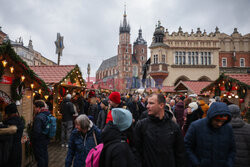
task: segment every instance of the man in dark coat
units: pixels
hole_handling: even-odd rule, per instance
[[[108,123],[103,130],[101,135],[104,146],[100,157],[99,166],[102,167],[137,167],[137,163],[134,155],[128,143],[127,144],[128,138],[126,130],[127,131],[131,127],[132,123],[132,114],[128,110],[120,108],[113,108],[112,113],[113,121],[109,121]],[[128,141],[131,142],[133,141]]]
[[[128,103],[127,108],[132,114],[133,118],[133,122],[137,123],[136,122],[138,121],[140,114],[138,102],[139,100],[139,96],[136,94],[135,93],[132,97],[130,102]]]
[[[181,167],[185,166],[185,162],[186,157],[184,144],[183,137],[181,133],[180,129],[177,124],[172,121],[169,116],[165,111],[165,107],[166,101],[164,95],[160,94],[152,94],[148,99],[148,103],[147,107],[148,111],[148,117],[138,121],[135,128],[135,145],[139,153],[138,157],[141,161],[143,167],[161,167],[165,166],[172,167]]]
[[[231,119],[231,114],[226,104],[221,102],[214,102],[210,107],[208,111],[207,117],[196,121],[191,124],[186,134],[185,139],[185,144],[187,152],[188,157],[193,167],[232,167],[233,165],[235,154],[235,144],[232,127],[228,123]]]
[[[231,125],[232,125],[235,138],[236,146],[236,154],[234,167],[250,167],[250,124],[245,123],[242,119],[239,106],[235,105],[236,104],[232,104],[228,106],[230,111],[232,115]]]
[[[108,106],[109,104],[107,100],[102,100],[101,104],[100,105],[101,109],[98,115],[97,123],[97,127],[102,130],[104,127],[106,123],[107,114],[108,110]]]
[[[70,135],[73,129],[73,116],[75,113],[75,109],[74,111],[73,103],[69,100],[71,100],[71,95],[69,94],[67,94],[61,105],[60,110],[61,115],[62,113],[61,132],[61,137],[62,147],[66,146],[67,148],[68,146],[68,141],[70,137]]]
[[[17,107],[15,103],[12,103],[5,107],[5,114],[7,114],[7,118],[4,122],[5,125],[15,125],[17,128],[17,132],[13,135],[12,148],[10,152],[10,157],[8,161],[8,166],[11,167],[21,167],[22,157],[22,149],[21,140],[24,128],[24,122],[20,117],[18,113]]]
[[[33,124],[32,135],[31,137],[33,150],[34,152],[35,159],[37,162],[37,166],[40,167],[48,167],[48,151],[47,149],[49,141],[49,137],[43,133],[43,131],[46,127],[47,117],[50,113],[46,107],[45,109],[45,102],[41,100],[39,100],[34,103],[35,116]]]

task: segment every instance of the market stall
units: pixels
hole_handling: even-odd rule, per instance
[[[55,65],[53,66],[30,66],[31,69],[41,77],[52,91],[52,95],[48,98],[49,102],[52,104],[53,108],[53,114],[58,117],[60,117],[59,110],[59,106],[66,94],[69,93],[73,95],[78,92],[78,93],[82,93],[84,94],[86,87],[84,79],[82,78],[82,74],[78,65]]]
[[[207,86],[203,89],[202,89],[201,93],[206,93],[210,95],[210,97],[216,96],[220,96],[222,98],[226,98],[231,102],[240,106],[240,107],[243,111],[247,106],[250,106],[250,74],[221,74],[218,79],[213,82]]]
[[[33,118],[33,99],[36,94],[45,99],[45,98],[49,96],[50,92],[49,88],[46,86],[45,82],[34,73],[29,67],[15,52],[11,47],[9,43],[8,44],[0,45],[0,103],[0,112],[2,113],[5,106],[10,103],[14,102],[17,104],[19,113],[22,117],[23,116],[27,124],[31,122]]]

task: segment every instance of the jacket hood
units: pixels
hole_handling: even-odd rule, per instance
[[[184,109],[184,103],[182,102],[178,102],[176,105],[175,109],[178,109],[176,110],[180,109]]]
[[[219,115],[227,115],[229,116],[227,122],[226,120],[225,124],[229,122],[230,122],[231,118],[231,114],[228,107],[225,103],[221,102],[216,102],[212,103],[212,104],[208,110],[208,112],[207,117],[210,122],[212,118]]]
[[[206,104],[204,101],[205,100],[199,100],[200,107],[201,106],[202,106]]]
[[[122,136],[122,132],[120,132],[117,126],[113,124],[113,122],[111,121],[107,124],[106,125],[102,132],[101,137],[102,140],[104,144],[115,140],[121,140],[126,138],[123,134]]]

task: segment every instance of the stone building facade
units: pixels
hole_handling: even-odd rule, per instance
[[[250,33],[249,33],[245,35],[241,35],[237,30],[237,28],[235,28],[233,33],[230,35],[224,34],[226,33],[221,33],[219,38],[220,42],[220,51],[219,55],[220,69],[220,73],[250,73]]]
[[[180,26],[178,32],[169,33],[159,22],[155,30],[150,48],[150,58],[147,62],[144,67],[146,73],[145,77],[148,79],[152,78],[156,81],[155,87],[170,86],[176,85],[180,80],[185,81],[215,81],[219,76],[220,72],[229,72],[229,68],[233,72],[235,72],[236,66],[238,71],[245,72],[249,69],[250,52],[249,47],[249,34],[242,36],[235,29],[233,34],[230,36],[224,33],[220,33],[218,28],[216,26],[215,32],[207,34],[205,30],[202,32],[198,27],[196,32],[183,32]],[[222,67],[223,62],[226,57],[227,65],[226,67]]]
[[[143,64],[147,61],[147,42],[143,39],[142,35],[142,31],[143,30],[139,29],[139,33],[137,38],[133,45],[130,42],[130,26],[127,21],[127,16],[125,10],[123,17],[123,21],[119,29],[119,42],[117,50],[117,55],[103,61],[100,66],[96,73],[96,83],[102,88],[117,90],[121,92],[127,92],[132,89],[140,87],[140,82],[142,78],[142,68]]]
[[[32,40],[29,40],[29,42],[28,46],[24,46],[22,38],[20,37],[19,39],[15,41],[11,41],[11,44],[16,53],[30,66],[33,65],[57,65],[56,63],[46,58],[40,53],[33,49],[33,47]]]

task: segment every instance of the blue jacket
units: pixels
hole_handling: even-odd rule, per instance
[[[214,102],[210,107],[208,111],[207,117],[196,121],[191,124],[188,130],[184,140],[187,153],[188,157],[191,162],[192,166],[209,167],[232,167],[234,162],[235,154],[236,151],[234,138],[232,128],[228,123],[231,119],[231,114],[226,104],[221,102]],[[212,127],[211,122],[212,118],[218,115],[226,114],[230,117],[224,125],[217,129]]]
[[[101,143],[101,132],[94,124],[93,127],[89,130],[85,136],[82,135],[81,132],[76,129],[73,130],[70,137],[69,141],[69,145],[67,155],[65,162],[65,167],[71,167],[71,165],[74,158],[74,162],[73,166],[76,167],[85,167],[85,161],[89,151],[94,147],[96,146],[93,135],[93,131],[95,132],[96,138],[98,144]]]
[[[49,142],[49,137],[42,133],[42,132],[45,128],[46,127],[47,117],[50,113],[49,111],[44,111],[39,113],[35,116],[35,118],[34,119],[32,133],[32,140],[33,144],[48,144]]]

